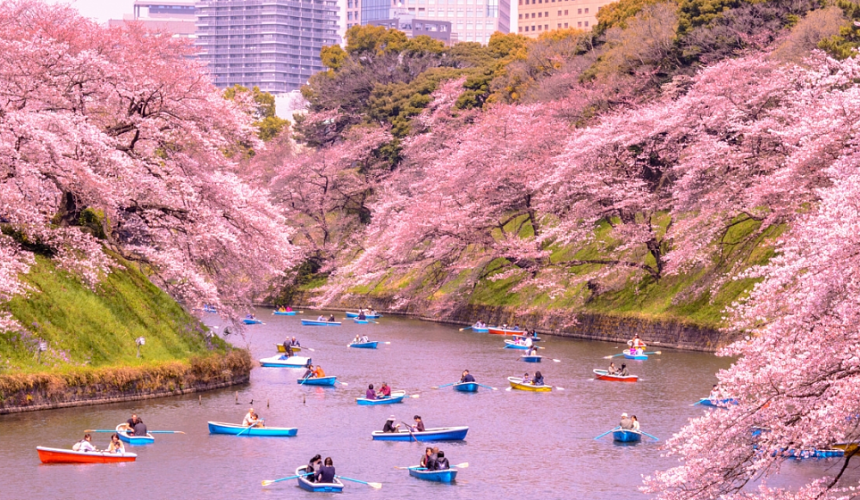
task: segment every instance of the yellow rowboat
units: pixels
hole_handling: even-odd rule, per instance
[[[544,385],[536,386],[529,383],[523,383],[523,379],[518,377],[508,377],[507,379],[511,385],[512,389],[519,390],[537,392],[548,392],[552,391],[552,386]]]
[[[286,353],[285,348],[283,344],[275,344],[277,348],[279,353]],[[292,353],[293,352],[299,352],[301,351],[301,347],[299,346],[291,346]]]
[[[843,450],[847,454],[853,453],[859,446],[860,448],[860,442],[847,442],[845,443],[838,443],[833,445],[832,448],[837,449]]]

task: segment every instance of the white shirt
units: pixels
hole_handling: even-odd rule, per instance
[[[84,440],[80,442],[79,450],[77,451],[85,452],[96,451],[96,449],[89,441],[85,440]]]
[[[247,427],[248,426],[254,425],[257,421],[250,412],[244,417],[243,423],[242,425]]]

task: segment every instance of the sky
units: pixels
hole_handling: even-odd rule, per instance
[[[133,10],[133,6],[134,0],[48,0],[49,2],[59,4],[68,4],[79,10],[83,16],[93,18],[100,23],[104,23],[109,19],[122,19],[123,14],[131,14]]]

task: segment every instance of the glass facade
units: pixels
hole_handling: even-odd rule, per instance
[[[222,88],[238,84],[248,87],[258,86],[262,91],[278,93],[299,89],[311,75],[323,69],[320,59],[320,49],[324,46],[339,43],[338,30],[339,11],[336,0],[202,0],[196,3],[197,21],[197,37],[195,44],[200,51],[198,57],[206,63],[214,84]]]
[[[390,12],[392,5],[392,0],[361,0],[361,24],[367,24],[371,21],[387,20],[390,19]]]

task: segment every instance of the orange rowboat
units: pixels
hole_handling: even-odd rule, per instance
[[[609,374],[607,370],[595,369],[593,371],[597,379],[602,380],[612,381],[629,382],[638,382],[638,376],[634,375],[629,375],[625,376],[612,374]]]
[[[521,335],[525,333],[523,329],[516,329],[493,327],[489,327],[488,330],[490,334],[501,335]]]
[[[38,454],[42,463],[103,463],[126,462],[132,462],[136,460],[137,455],[133,453],[79,452],[68,449],[60,449],[44,447],[37,447]]]

